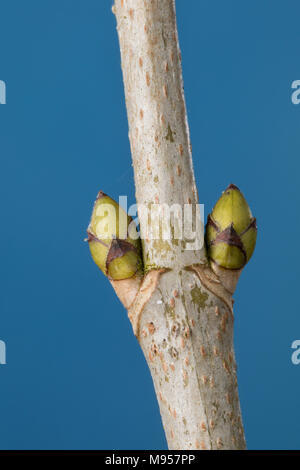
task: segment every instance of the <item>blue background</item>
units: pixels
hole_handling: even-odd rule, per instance
[[[93,201],[100,188],[114,197],[128,194],[130,203],[134,202],[134,191],[116,27],[110,0],[0,0],[0,79],[7,83],[7,104],[0,106],[0,189],[1,193],[0,338],[7,343],[7,365],[0,366],[0,448],[5,449],[166,449],[166,444],[150,376],[123,309],[107,281],[92,262],[84,239]],[[291,342],[300,337],[299,284],[299,203],[300,107],[291,103],[291,82],[300,78],[299,33],[300,1],[177,0],[178,23],[195,169],[200,198],[207,214],[223,189],[233,181],[245,194],[258,220],[259,233],[256,253],[241,277],[235,298],[236,327],[235,336],[241,402],[248,448],[300,448],[299,367],[291,363]]]

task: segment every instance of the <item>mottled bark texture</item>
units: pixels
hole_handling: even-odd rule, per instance
[[[226,288],[226,272],[221,280],[209,267],[204,248],[186,250],[186,241],[176,240],[150,239],[143,216],[139,212],[145,270],[145,276],[140,287],[135,283],[134,290],[138,292],[130,306],[126,303],[130,319],[145,356],[151,372],[160,408],[163,424],[170,449],[245,449],[245,443],[237,388],[236,367],[233,348],[233,318],[231,293]],[[198,202],[191,157],[191,149],[182,82],[181,59],[177,34],[174,0],[116,0],[112,11],[116,14],[129,125],[129,133],[135,178],[137,204],[148,207],[152,204],[177,204],[181,207]],[[150,230],[158,221],[154,219],[150,224]]]

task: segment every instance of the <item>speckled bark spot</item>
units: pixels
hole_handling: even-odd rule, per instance
[[[180,331],[180,324],[177,322],[176,322],[172,325],[171,329],[171,333],[177,337],[179,335]]]
[[[186,370],[183,370],[182,373],[183,383],[184,387],[187,387],[189,383],[189,378],[188,374]]]
[[[177,350],[175,349],[177,348],[172,347],[169,349],[169,353],[173,359],[178,359],[178,355],[179,355]]]
[[[205,386],[208,382],[208,379],[206,375],[203,375],[201,378],[202,381]]]
[[[184,336],[187,340],[190,336],[190,331],[189,327],[185,327],[184,332]]]
[[[156,330],[155,326],[153,322],[151,322],[147,324],[147,327],[150,334],[153,335]]]
[[[172,130],[170,126],[170,124],[168,124],[168,130],[167,134],[165,138],[172,143],[174,142],[174,139]]]
[[[150,85],[150,77],[148,72],[146,72],[146,83],[149,88]]]
[[[158,354],[158,348],[156,344],[154,343],[151,347],[152,352],[154,356],[157,356]]]
[[[230,369],[228,364],[226,360],[224,359],[222,363],[223,367],[226,371],[226,372],[230,373]]]
[[[217,448],[220,449],[223,447],[223,442],[221,438],[218,438],[217,441]]]

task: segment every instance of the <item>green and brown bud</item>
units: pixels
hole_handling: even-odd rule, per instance
[[[208,217],[206,228],[206,243],[209,258],[219,266],[227,269],[236,270],[242,269],[252,256],[255,247],[257,234],[256,219],[252,217],[251,212],[246,200],[240,190],[235,185],[231,184],[223,193],[213,209],[212,213]]]
[[[93,260],[105,275],[111,280],[121,280],[128,279],[141,272],[142,268],[141,243],[137,233],[136,227],[131,217],[120,207],[118,203],[102,192],[99,192],[96,200],[94,206],[90,223],[87,231],[89,246]]]

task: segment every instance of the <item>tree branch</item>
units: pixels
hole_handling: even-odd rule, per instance
[[[180,53],[177,37],[175,10],[172,1],[119,0],[115,5],[118,27],[126,101],[129,125],[129,135],[134,168],[137,203],[148,208],[150,204],[184,205],[198,203],[198,198],[192,165],[190,141],[183,90]],[[184,250],[182,242],[174,244],[171,240],[160,244],[145,232],[145,224],[141,223],[141,234],[144,244],[145,269],[159,266],[170,267],[204,261],[205,257],[204,250]],[[141,220],[143,215],[139,213]]]
[[[170,449],[245,449],[245,443],[238,396],[233,343],[233,318],[231,294],[208,265],[204,247],[187,251],[185,240],[176,240],[173,235],[170,240],[152,239],[148,232],[149,227],[139,209],[144,262],[146,274],[128,312],[135,333],[143,350],[151,372]],[[129,125],[129,133],[135,178],[137,204],[148,207],[152,204],[178,204],[181,208],[186,204],[194,205],[198,202],[191,157],[191,151],[182,83],[181,65],[173,0],[116,0],[113,9],[116,14]],[[157,218],[150,221],[150,230],[155,229]]]

